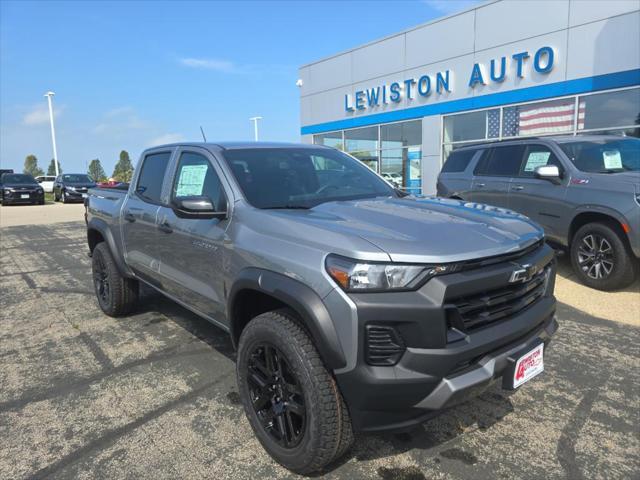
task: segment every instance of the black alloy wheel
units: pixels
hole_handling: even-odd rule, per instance
[[[580,243],[578,249],[578,262],[583,272],[589,277],[595,280],[599,280],[607,278],[610,276],[615,266],[615,260],[613,247],[606,238],[596,233],[590,233],[580,239]]]
[[[248,362],[248,374],[246,378],[253,408],[265,431],[277,444],[288,449],[296,447],[304,436],[307,421],[307,417],[303,394],[299,383],[284,354],[273,345],[264,342],[257,345],[251,353]]]
[[[103,257],[100,255],[95,258],[93,269],[93,277],[96,294],[101,305],[102,306],[108,306],[111,302],[110,298],[111,290],[108,271]]]

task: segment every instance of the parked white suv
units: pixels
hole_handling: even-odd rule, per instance
[[[56,176],[38,176],[34,178],[36,179],[36,180],[47,194],[53,192],[53,187]]]

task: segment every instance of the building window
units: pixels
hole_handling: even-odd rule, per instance
[[[499,108],[451,115],[443,117],[442,132],[442,158],[443,164],[455,148],[493,138],[498,139],[531,136],[566,134],[615,134],[636,137],[640,136],[640,88],[633,87],[627,89],[568,97],[554,100],[507,106]]]
[[[315,135],[314,135],[313,139],[313,143],[316,144],[327,146],[339,149],[344,151],[344,143],[342,131],[336,131],[338,132],[333,132]]]
[[[610,129],[614,127],[628,127],[636,125],[640,125],[640,88],[596,94],[580,97],[581,108],[584,113],[584,121],[579,122],[578,130]]]
[[[314,135],[313,140],[314,144],[326,145],[345,150],[351,155],[360,160],[373,170],[382,175],[385,179],[399,188],[417,194],[421,193],[422,127],[422,120],[402,122]]]

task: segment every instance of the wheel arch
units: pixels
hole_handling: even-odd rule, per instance
[[[603,223],[611,227],[621,238],[626,246],[629,247],[630,245],[628,237],[622,225],[627,223],[617,213],[607,210],[591,210],[584,210],[576,214],[572,220],[569,229],[567,240],[567,245],[570,247],[573,241],[575,235],[578,230],[585,225],[591,223]]]
[[[248,268],[240,272],[229,293],[227,304],[227,313],[233,345],[237,348],[242,331],[252,318],[262,313],[281,308],[290,308],[296,313],[300,324],[310,335],[325,365],[332,370],[345,367],[346,360],[330,315],[321,298],[310,288],[299,281],[278,273],[258,268]]]
[[[92,218],[87,225],[87,240],[90,252],[92,254],[95,248],[99,243],[104,242],[106,243],[118,269],[119,273],[125,277],[129,278],[132,276],[124,261],[124,260],[119,251],[111,230],[108,225],[104,220],[97,218]]]

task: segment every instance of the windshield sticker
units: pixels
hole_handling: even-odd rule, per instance
[[[197,196],[202,195],[203,188],[208,166],[206,165],[186,165],[181,168],[180,175],[176,189],[176,196],[180,197]]]
[[[621,155],[619,150],[607,150],[603,152],[604,165],[605,169],[622,169],[623,167],[622,162]]]
[[[524,171],[527,172],[533,172],[538,167],[547,165],[548,160],[550,156],[551,152],[531,152],[528,156]]]

